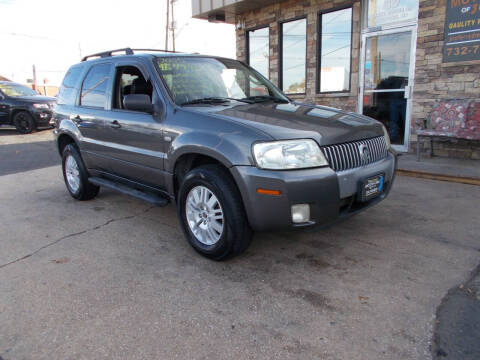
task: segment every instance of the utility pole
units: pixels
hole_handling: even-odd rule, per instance
[[[32,66],[33,70],[33,86],[32,84],[33,90],[36,90],[37,79],[36,78],[36,69],[35,65]]]
[[[78,46],[78,47],[80,58],[81,60],[82,58],[82,53],[81,44],[79,41]]]
[[[168,50],[168,45],[169,27],[169,14],[170,2],[171,1],[167,0],[167,6],[166,23],[166,27],[165,44],[165,50]]]
[[[172,19],[171,23],[172,37],[172,48],[174,52],[175,50],[175,28],[174,11],[174,4],[176,0],[170,0],[171,2],[171,9]]]

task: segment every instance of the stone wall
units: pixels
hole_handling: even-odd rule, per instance
[[[423,125],[436,101],[451,99],[480,99],[480,60],[476,61],[447,63],[442,63],[442,49],[444,42],[444,31],[446,7],[446,0],[420,0],[416,57],[415,80],[413,99],[412,127],[415,129]],[[468,158],[480,158],[480,147],[475,143],[466,141],[450,142],[436,142],[434,144],[434,153],[440,156],[444,156]],[[416,140],[414,130],[410,140],[415,146]],[[429,141],[424,149],[429,151]]]
[[[360,1],[332,0],[305,0],[301,1],[289,0],[242,14],[241,18],[246,20],[245,29],[237,30],[236,36],[237,58],[246,62],[246,30],[259,26],[268,25],[270,29],[270,80],[278,85],[278,67],[279,41],[278,37],[279,29],[278,22],[306,15],[307,19],[307,66],[306,95],[296,95],[290,96],[295,100],[337,107],[353,111],[357,110],[359,60],[360,38]],[[351,79],[351,89],[350,93],[334,94],[316,94],[317,40],[317,24],[319,12],[337,8],[346,7],[353,4],[353,23],[352,50]]]

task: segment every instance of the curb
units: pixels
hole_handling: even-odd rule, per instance
[[[474,178],[455,176],[439,174],[427,172],[418,171],[401,169],[397,169],[395,174],[402,176],[421,178],[433,180],[450,182],[466,184],[480,186],[480,178]]]

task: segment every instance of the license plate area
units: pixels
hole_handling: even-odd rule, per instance
[[[360,187],[359,196],[359,200],[363,202],[368,201],[376,197],[382,193],[384,188],[385,175],[382,173],[368,178],[361,182]]]

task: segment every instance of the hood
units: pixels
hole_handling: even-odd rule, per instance
[[[226,116],[235,121],[257,128],[277,140],[282,140],[300,138],[313,138],[321,145],[327,145],[354,141],[384,135],[381,124],[377,121],[365,116],[328,107],[295,103],[280,104],[271,102],[251,104],[237,103],[230,106],[215,106],[199,107],[195,109]]]
[[[21,96],[15,97],[16,100],[20,100],[28,102],[43,103],[51,103],[56,102],[56,98],[39,95],[34,95],[36,96]]]

